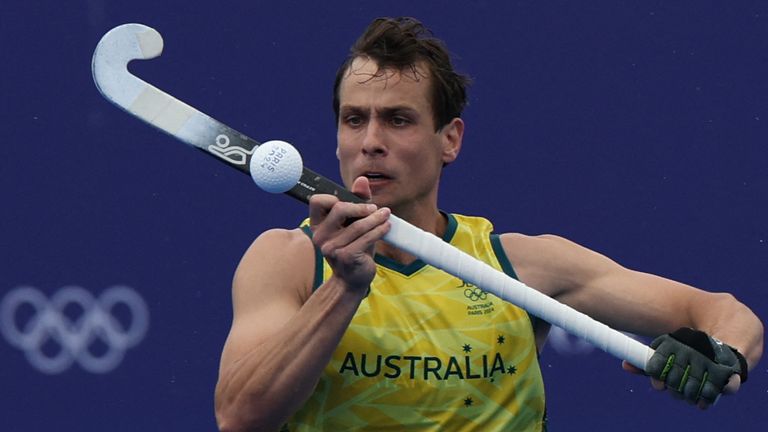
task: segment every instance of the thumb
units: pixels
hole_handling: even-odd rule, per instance
[[[351,192],[366,201],[370,201],[372,196],[370,185],[367,177],[360,176],[355,179],[353,183],[351,188]]]
[[[635,374],[645,374],[645,372],[641,369],[624,360],[623,362],[622,360],[622,368],[626,371]]]

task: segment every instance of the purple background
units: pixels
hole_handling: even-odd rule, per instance
[[[557,233],[605,254],[627,266],[684,281],[707,290],[732,292],[764,319],[768,314],[764,285],[768,255],[768,6],[765,2],[647,1],[546,2],[284,1],[42,1],[4,0],[0,5],[0,295],[27,284],[50,296],[66,285],[79,285],[97,295],[111,285],[124,284],[138,290],[149,306],[151,322],[146,338],[110,374],[94,375],[77,366],[55,376],[33,370],[21,351],[0,338],[0,415],[4,430],[155,431],[215,429],[212,398],[220,351],[230,322],[229,282],[240,257],[255,236],[271,226],[294,226],[306,213],[301,203],[259,191],[245,176],[147,126],[113,107],[98,94],[90,76],[90,59],[98,39],[112,27],[131,21],[156,27],[166,41],[161,58],[132,65],[132,72],[256,140],[283,139],[296,144],[310,168],[337,179],[331,87],[335,70],[358,33],[376,16],[414,15],[426,22],[457,56],[457,67],[474,78],[461,159],[445,171],[440,205],[444,210],[491,217],[500,232]],[[722,399],[718,407],[704,413],[652,391],[645,379],[621,372],[618,361],[602,353],[572,355],[551,344],[542,357],[552,431],[762,430],[768,422],[768,378],[764,361],[738,396]]]

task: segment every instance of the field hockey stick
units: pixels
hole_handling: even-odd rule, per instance
[[[253,155],[261,144],[145,82],[128,71],[127,66],[130,61],[151,59],[161,55],[164,40],[156,30],[140,24],[125,24],[111,30],[102,37],[94,52],[92,70],[96,85],[104,97],[130,114],[188,144],[247,174],[252,174]],[[642,343],[587,316],[516,280],[456,248],[434,235],[426,232],[393,215],[390,217],[391,229],[384,240],[432,265],[526,310],[530,313],[579,337],[608,353],[644,370],[653,350]],[[338,184],[300,165],[300,176],[286,194],[306,203],[312,194],[333,194],[345,201],[358,202],[362,200]]]

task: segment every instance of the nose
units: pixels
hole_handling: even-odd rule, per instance
[[[367,125],[363,139],[362,148],[363,155],[374,157],[375,156],[385,156],[387,153],[387,148],[385,142],[385,132],[378,121],[371,121]]]

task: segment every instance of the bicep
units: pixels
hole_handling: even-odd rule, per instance
[[[314,259],[311,241],[302,233],[297,231],[273,230],[261,235],[251,246],[243,257],[235,273],[232,286],[233,320],[222,354],[221,365],[223,369],[251,351],[266,339],[280,330],[302,306],[311,287],[314,265]]]

